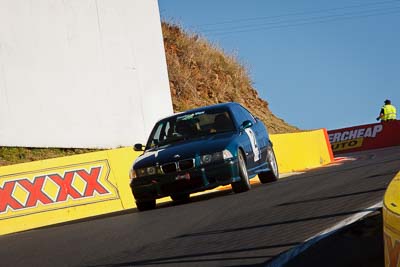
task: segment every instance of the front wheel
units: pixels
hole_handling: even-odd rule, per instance
[[[156,201],[155,199],[153,200],[144,201],[136,200],[136,206],[139,211],[144,211],[154,209],[156,206]]]
[[[269,170],[270,171],[264,172],[262,172],[258,174],[259,179],[261,183],[267,183],[277,181],[279,178],[279,173],[275,155],[272,146],[268,146],[267,151],[267,162]]]
[[[237,182],[235,182],[231,184],[232,188],[235,193],[239,193],[243,192],[248,191],[251,187],[248,175],[246,164],[243,153],[240,149],[238,152],[238,163],[239,173],[241,180]]]

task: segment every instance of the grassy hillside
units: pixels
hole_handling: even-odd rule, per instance
[[[163,23],[162,26],[170,83],[174,111],[183,111],[195,107],[224,102],[239,102],[265,123],[271,133],[283,133],[299,131],[297,127],[292,126],[288,124],[283,120],[275,116],[270,110],[267,102],[259,98],[258,93],[253,87],[247,71],[237,60],[234,56],[225,54],[222,50],[196,35],[191,35],[184,32],[178,26]]]
[[[212,45],[196,35],[187,34],[177,26],[163,23],[162,26],[172,99],[174,112],[183,111],[192,108],[217,103],[234,101],[240,103],[261,119],[268,126],[270,133],[282,133],[298,131],[299,129],[286,123],[286,122],[272,114],[266,101],[260,99],[257,92],[253,87],[246,69],[238,62],[234,56],[225,54],[222,50]],[[24,162],[84,153],[94,151],[89,149],[30,148],[0,147],[0,166]]]

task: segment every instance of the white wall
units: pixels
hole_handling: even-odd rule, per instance
[[[172,107],[157,0],[0,0],[0,146],[53,147],[112,147],[132,145],[137,142],[144,142],[156,120],[172,113]]]

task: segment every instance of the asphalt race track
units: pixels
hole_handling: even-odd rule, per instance
[[[400,169],[400,147],[395,147],[348,155],[357,159],[353,161],[345,161],[341,164],[317,169],[283,179],[273,184],[255,185],[249,192],[238,194],[225,191],[194,197],[190,203],[179,205],[168,203],[159,204],[157,209],[140,213],[135,210],[100,218],[3,236],[0,237],[0,266],[257,266],[264,266],[276,256],[300,244],[309,238],[355,214],[363,211],[382,200],[387,185]]]

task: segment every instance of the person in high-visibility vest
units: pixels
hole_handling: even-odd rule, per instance
[[[379,117],[378,116],[377,120],[381,120],[383,122],[389,121],[396,120],[396,108],[392,105],[390,100],[385,100],[384,103],[385,104],[381,109]]]

